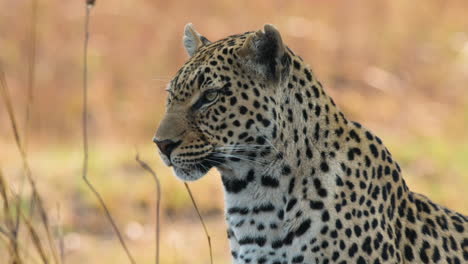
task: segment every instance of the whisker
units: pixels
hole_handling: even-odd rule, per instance
[[[207,158],[204,159],[204,160],[215,163],[222,165],[225,164],[219,161]]]
[[[271,141],[264,137],[265,141],[270,145],[271,145],[271,147],[277,152],[275,153],[279,153],[279,150],[273,145]]]
[[[217,155],[221,157],[229,158],[233,158],[245,161],[256,163],[261,165],[265,165],[266,163],[267,162],[262,162],[257,159],[259,158],[257,158],[254,160],[247,156],[234,155],[223,153],[214,153],[212,154]]]
[[[253,162],[255,162],[261,164],[258,160],[254,160],[247,156],[239,155],[230,154],[226,153],[217,152],[213,152],[212,154],[220,157],[229,158],[236,158],[242,160]]]
[[[226,167],[232,170],[234,169],[232,167],[227,165],[227,164],[211,159],[206,158],[205,160],[216,163],[218,163],[218,165]]]
[[[243,148],[248,149],[256,149],[261,147],[260,145],[248,146],[249,145],[245,146],[227,146],[217,147],[215,148],[224,149],[230,149],[234,148],[243,149]],[[263,147],[265,146],[261,146]]]
[[[222,154],[226,156],[237,157],[241,157],[250,159],[258,161],[270,162],[271,161],[270,159],[266,159],[258,156],[253,157],[242,152],[228,153],[221,151],[217,151],[219,152],[210,152],[213,154]]]
[[[201,163],[200,163],[196,165],[202,167],[203,171],[208,171],[208,168]]]

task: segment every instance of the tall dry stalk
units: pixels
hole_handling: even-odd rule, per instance
[[[27,153],[28,147],[29,131],[30,127],[31,111],[34,100],[35,75],[36,59],[37,35],[37,14],[38,16],[37,0],[32,0],[31,6],[30,27],[30,35],[28,51],[28,72],[27,97],[25,117],[24,134],[23,132],[24,144],[24,148]]]
[[[156,245],[155,254],[155,264],[159,264],[159,260],[160,238],[160,210],[161,192],[161,188],[159,179],[154,171],[146,162],[142,161],[137,153],[136,157],[136,161],[140,164],[141,167],[147,171],[152,175],[155,182],[157,191],[156,196],[156,218],[155,241]]]
[[[124,249],[129,260],[132,264],[136,263],[127,246],[122,235],[113,218],[102,197],[89,180],[88,177],[88,156],[89,158],[88,149],[88,100],[88,78],[87,57],[88,51],[89,33],[89,29],[90,13],[95,4],[95,0],[86,0],[85,10],[86,10],[84,30],[85,33],[84,38],[83,65],[83,103],[82,122],[83,144],[83,152],[84,156],[83,161],[82,178],[88,187],[92,192],[98,200],[101,206],[104,210],[106,216],[118,238],[121,245]]]
[[[202,216],[199,210],[192,193],[187,183],[185,181],[184,184],[189,195],[191,199],[193,205],[197,213],[204,230],[205,234],[206,235],[209,249],[210,259],[210,264],[213,264],[213,256],[212,251],[211,238],[209,234],[206,226]]]
[[[23,146],[25,154],[27,154],[29,142],[29,136],[31,113],[34,97],[35,78],[36,66],[36,57],[37,35],[37,19],[38,15],[37,0],[32,0],[31,2],[30,27],[28,44],[29,44],[27,53],[28,59],[27,67],[28,69],[27,76],[28,84],[27,82],[26,101],[26,106],[24,123],[23,140]],[[23,196],[25,180],[24,175],[21,180],[18,198],[19,201],[16,206],[16,211],[15,232],[16,236],[18,236],[20,227],[20,213]],[[34,213],[35,197],[33,194],[30,199],[30,207],[29,214],[31,217]],[[28,242],[26,240],[26,248]]]

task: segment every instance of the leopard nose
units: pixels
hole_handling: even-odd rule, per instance
[[[181,140],[180,140],[176,142],[173,141],[168,139],[164,140],[159,140],[155,138],[154,137],[153,141],[158,147],[161,152],[169,158],[170,156],[170,155],[175,148],[181,144]]]

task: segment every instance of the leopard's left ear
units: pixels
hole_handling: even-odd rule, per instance
[[[211,43],[208,39],[203,36],[196,31],[191,23],[189,23],[185,26],[183,40],[184,46],[187,52],[190,56],[193,56],[202,46],[207,45]]]
[[[264,27],[263,31],[260,30],[249,35],[246,39],[242,47],[238,50],[238,54],[242,57],[244,57],[249,64],[254,67],[256,71],[264,74],[267,79],[278,80],[286,73],[291,59],[286,54],[284,45],[279,31],[272,25],[266,24]]]

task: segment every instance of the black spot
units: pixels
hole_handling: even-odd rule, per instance
[[[339,257],[340,255],[338,251],[334,251],[332,256],[332,260],[335,262]]]
[[[348,227],[345,231],[346,236],[349,238],[350,238],[352,234],[352,230],[349,228]]]
[[[311,220],[310,219],[306,219],[308,220],[303,221],[297,229],[295,235],[298,237],[302,235],[310,228],[311,224]]]
[[[417,234],[415,230],[412,229],[407,227],[406,229],[405,227],[405,235],[408,240],[409,238],[409,241],[413,244],[414,244],[417,238]]]
[[[289,175],[291,173],[291,169],[288,165],[284,165],[282,169],[282,175]]]
[[[204,74],[200,73],[198,76],[197,80],[198,86],[199,87],[201,87],[203,84],[205,80]]]
[[[321,229],[320,233],[323,235],[326,235],[329,229],[327,225],[326,225]]]
[[[250,129],[250,127],[256,122],[254,120],[250,119],[246,122],[246,129]]]
[[[253,107],[257,109],[260,108],[261,105],[260,104],[257,100],[254,100],[253,106],[255,106]]]
[[[316,107],[315,105],[315,114],[318,118],[320,115],[321,111],[321,107],[317,105]]]
[[[351,130],[349,133],[350,137],[358,143],[360,143],[361,140],[357,133],[356,134],[355,130]]]
[[[299,82],[301,86],[304,86],[305,85],[305,81],[302,79],[300,79]]]
[[[313,157],[313,155],[312,151],[308,145],[306,148],[306,156],[310,159],[314,158]]]
[[[316,98],[319,98],[320,95],[319,90],[316,85],[313,85],[312,87],[314,94]]]
[[[343,227],[342,223],[339,218],[338,220],[337,218],[335,225],[335,227],[339,230]]]
[[[355,155],[361,155],[361,150],[359,148],[353,147],[354,148],[350,148],[347,154],[348,156],[348,160],[352,161],[353,160],[354,160]]]
[[[290,182],[289,183],[288,192],[290,195],[293,191],[295,184],[295,178],[291,178]]]
[[[264,137],[262,136],[258,136],[256,139],[256,143],[260,145],[266,144],[265,143],[266,141]]]
[[[367,236],[364,241],[362,245],[361,249],[365,252],[370,256],[372,252],[371,239],[371,237],[369,236]]]
[[[293,63],[295,69],[299,70],[300,68],[300,63],[296,60],[294,60]]]
[[[362,231],[360,227],[361,226],[355,225],[354,228],[354,232],[358,238],[359,237],[360,237]]]
[[[276,179],[269,176],[262,176],[261,181],[262,185],[266,187],[270,187],[275,188],[279,186],[279,181]]]
[[[399,172],[398,174],[397,170],[393,170],[392,173],[392,179],[393,177],[394,182],[398,182],[399,178]]]
[[[420,259],[421,259],[423,263],[429,263],[429,257],[427,255],[426,250],[430,248],[430,244],[426,241],[423,241],[423,243],[422,247],[419,252]]]
[[[440,260],[441,257],[440,256],[439,250],[437,246],[435,246],[434,249],[432,257],[433,262],[436,263]],[[465,260],[468,260],[468,253],[466,254],[465,255]],[[468,241],[467,244],[468,246]],[[467,240],[466,238],[465,240]]]
[[[237,98],[235,97],[231,97],[230,100],[230,105],[233,106],[237,103]]]
[[[315,201],[313,200],[309,202],[310,208],[316,210],[320,210],[324,208],[324,205],[322,201]]]
[[[290,211],[295,205],[297,203],[297,199],[293,198],[288,202],[286,209],[286,212]]]
[[[271,212],[275,210],[275,207],[270,203],[266,203],[268,204],[264,204],[257,206],[255,206],[252,210],[253,213],[256,214],[264,212]]]
[[[276,240],[278,241],[273,241],[272,244],[272,248],[275,249],[282,247],[283,243],[283,241],[281,240]]]
[[[247,113],[248,109],[244,106],[240,106],[239,109],[240,114],[245,115]]]
[[[292,232],[289,232],[285,237],[283,240],[283,244],[289,245],[292,244],[293,238],[294,240],[294,235],[296,235]]]
[[[302,111],[303,118],[306,122],[308,119],[308,115],[306,110],[304,108]]]
[[[252,237],[246,237],[239,239],[238,242],[240,245],[250,244],[254,244],[254,238]]]
[[[351,257],[351,258],[357,253],[358,249],[358,247],[356,243],[353,243],[351,247],[349,248],[348,253],[349,257]]]
[[[325,210],[322,215],[322,222],[327,222],[330,218],[328,211]]]
[[[341,127],[337,129],[335,129],[335,133],[338,137],[342,137],[340,136],[344,133],[344,129]]]
[[[412,261],[414,258],[414,257],[411,247],[409,245],[405,245],[404,250],[405,257],[408,261]]]
[[[371,152],[375,158],[379,158],[378,157],[379,154],[377,149],[375,145],[374,144],[370,144],[369,147]]]
[[[298,102],[301,104],[303,103],[303,99],[301,95],[302,94],[296,93],[295,92],[295,96]]]
[[[260,95],[260,93],[258,89],[256,88],[254,88],[253,91],[255,96],[259,97]]]
[[[312,76],[309,70],[305,68],[304,70],[304,74],[305,74],[308,81],[312,81]]]
[[[233,193],[238,193],[247,187],[248,184],[254,180],[254,174],[253,170],[250,170],[246,176],[245,179],[229,179],[226,177],[222,177],[222,181],[225,188],[226,192]]]
[[[240,139],[242,139],[248,136],[248,133],[246,132],[241,133],[238,137]]]
[[[321,162],[320,167],[320,168],[322,171],[323,172],[327,172],[329,171],[329,167],[327,163],[325,162]]]
[[[280,220],[283,220],[284,218],[284,209],[283,211],[282,209],[278,211],[277,215]]]
[[[247,174],[246,179],[249,183],[250,182],[254,180],[254,171],[252,168]]]
[[[301,255],[293,257],[292,262],[293,263],[301,263],[304,259],[305,258]]]
[[[249,209],[245,207],[232,207],[228,209],[228,214],[238,214],[245,215],[249,213]]]
[[[367,263],[363,257],[362,256],[358,256],[360,257],[357,259],[357,264],[366,264]]]
[[[464,232],[464,228],[463,226],[456,223],[453,223],[453,225],[457,232],[462,233]],[[466,252],[467,259],[468,261],[468,249]],[[468,248],[468,245],[467,246]]]

